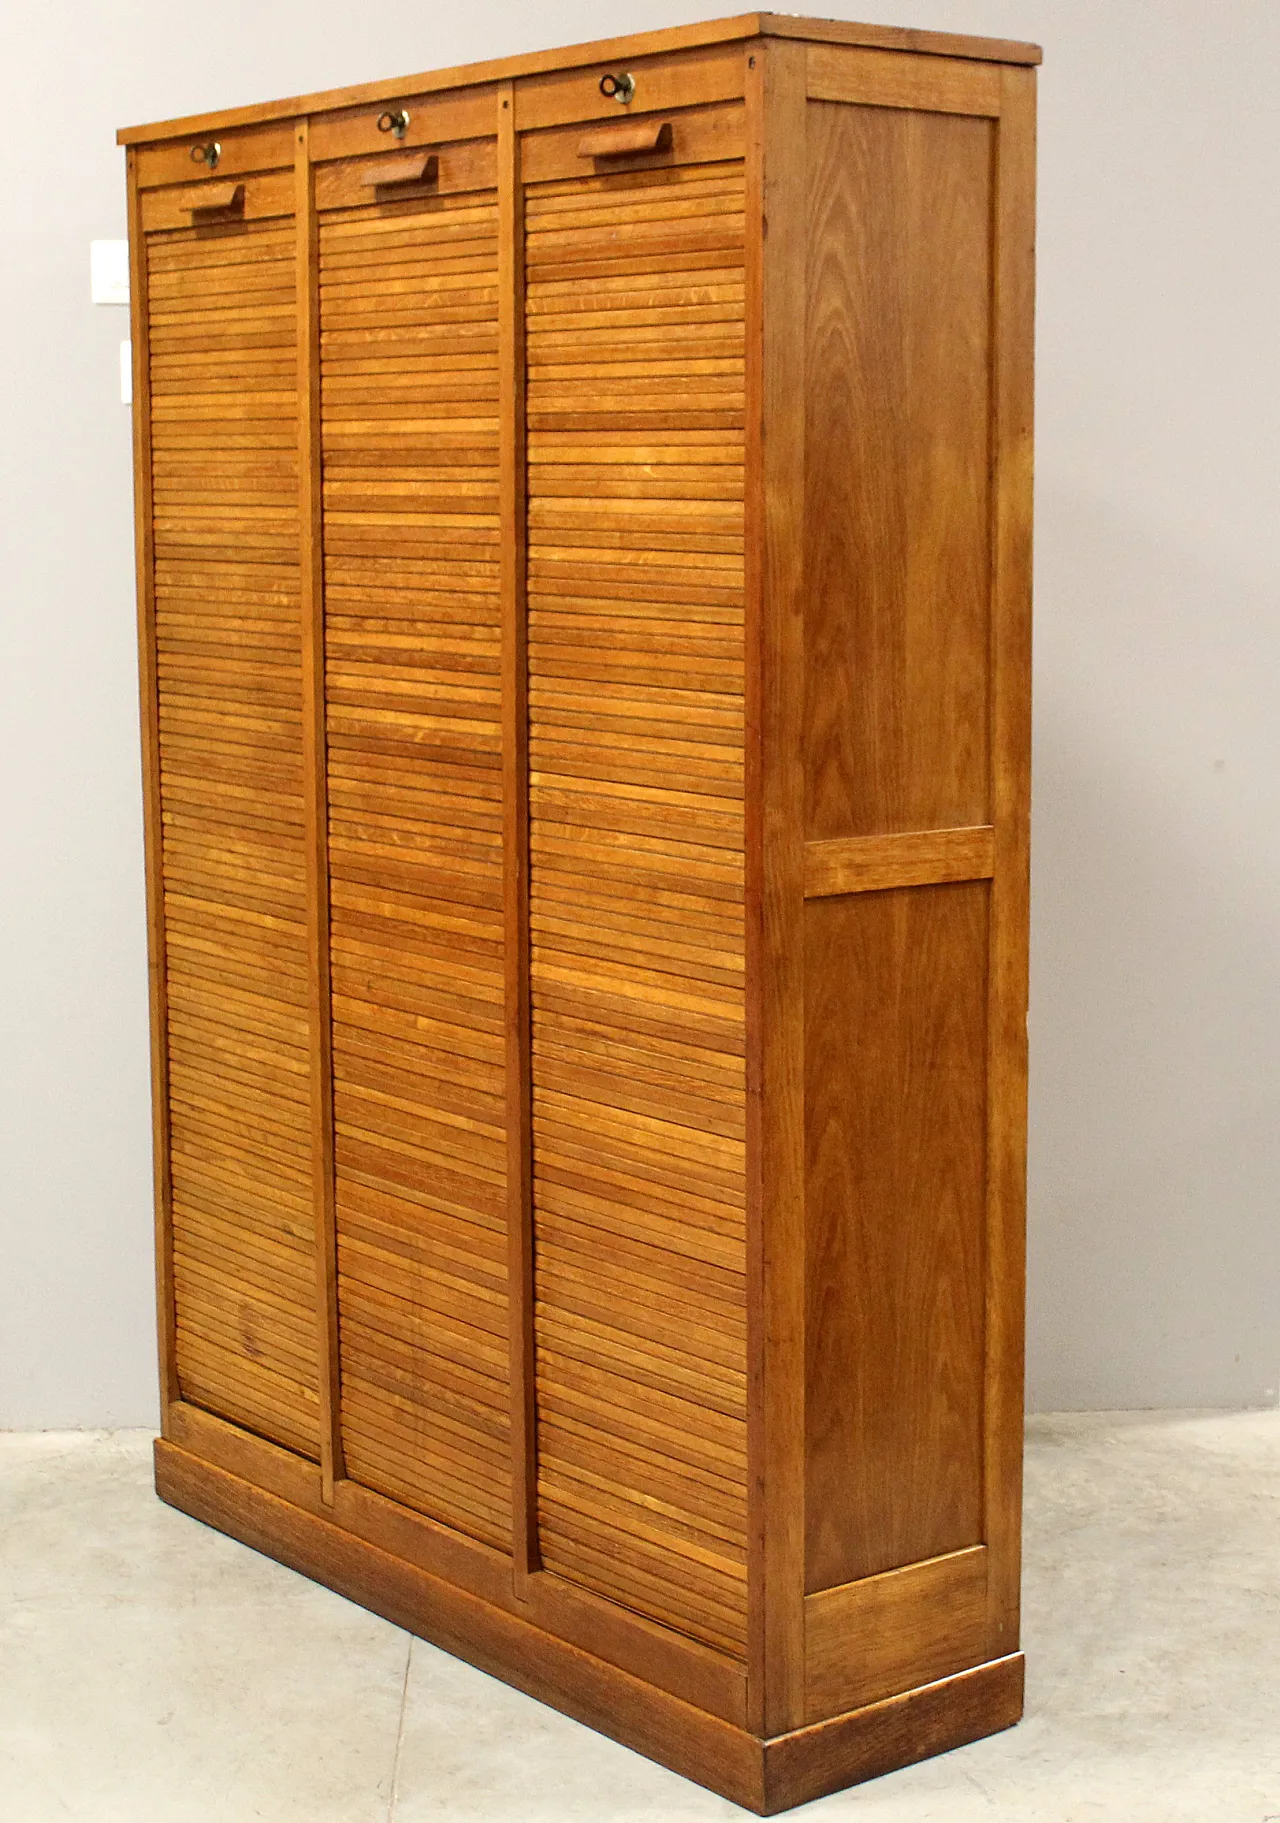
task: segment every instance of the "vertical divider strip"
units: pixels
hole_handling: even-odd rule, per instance
[[[804,661],[803,584],[805,385],[805,45],[767,39],[746,46],[748,112],[746,381],[747,567],[746,623],[748,1300],[749,1399],[748,1404],[748,1718],[752,1731],[771,1737],[801,1725],[804,1708],[805,1380],[803,755]]]
[[[339,1374],[329,914],[320,380],[318,230],[309,147],[309,120],[297,124],[295,143],[295,230],[297,270],[297,344],[299,559],[302,679],[302,733],[309,974],[311,1156],[317,1298],[317,1340],[320,1445],[323,1501],[333,1503],[335,1481],[343,1477]]]
[[[132,423],[135,502],[135,551],[138,622],[144,828],[147,894],[148,969],[151,1057],[156,1292],[162,1435],[170,1437],[170,1406],[181,1398],[176,1361],[176,1316],[174,1294],[167,981],[163,875],[163,845],[156,626],[154,591],[154,547],[146,241],[141,218],[136,149],[129,147],[127,157],[133,400]]]
[[[1023,1427],[1030,769],[1031,757],[1031,629],[1034,381],[1035,71],[1005,67],[1000,71],[1002,108],[995,124],[992,423],[994,490],[992,540],[992,820],[995,827],[989,973],[988,1175],[984,1474],[985,1538],[989,1548],[987,1653],[993,1659],[1016,1650],[1019,1625]]]
[[[500,556],[503,795],[507,1224],[513,1591],[524,1599],[529,1576],[538,1566],[531,1116],[531,1038],[529,980],[529,870],[526,466],[523,203],[513,81],[499,84],[497,135],[498,197]]]

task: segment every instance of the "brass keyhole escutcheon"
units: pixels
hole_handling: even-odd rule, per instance
[[[221,147],[219,142],[214,141],[192,146],[190,156],[192,162],[205,165],[209,171],[217,167],[221,154]]]
[[[410,114],[406,109],[392,111],[387,111],[380,115],[377,121],[377,129],[381,132],[391,132],[399,140],[405,136],[410,123]]]
[[[599,84],[600,92],[607,98],[612,98],[624,105],[631,101],[635,93],[636,85],[634,77],[628,73],[607,73],[601,77]]]

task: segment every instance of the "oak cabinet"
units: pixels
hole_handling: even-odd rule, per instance
[[[163,1433],[155,1463],[163,1497],[755,1810],[770,1812],[1010,1724],[1022,1710],[1018,1638],[1028,794],[1034,47],[748,14],[744,18],[129,131],[141,656],[149,878]]]

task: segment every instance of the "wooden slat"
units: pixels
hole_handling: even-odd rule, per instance
[[[897,833],[890,835],[834,838],[804,844],[804,893],[807,898],[990,878],[994,869],[994,830],[988,824],[966,828]]]
[[[161,830],[157,868],[167,926],[166,1039],[171,1061],[165,1090],[173,1214],[175,1355],[181,1394],[314,1459],[321,1455],[312,1201],[316,1136],[303,1113],[315,1017],[302,992],[308,972],[299,503],[304,508],[308,414],[297,402],[298,351],[307,347],[307,312],[296,310],[299,270],[307,259],[292,230],[249,223],[142,239],[150,347],[147,371],[156,455],[149,584],[157,604],[149,663],[155,682]],[[218,427],[255,420],[278,426],[277,454],[265,471],[245,445],[228,444],[225,455],[172,467],[165,438],[172,433],[199,449]],[[256,365],[258,299],[293,341],[275,351],[265,387]],[[180,328],[195,366],[165,354],[165,337]],[[233,628],[226,627],[225,601],[234,602]]]
[[[348,1474],[371,1489],[501,1551],[512,1547],[507,1283],[506,1006],[503,913],[503,815],[511,816],[511,771],[504,772],[503,653],[511,663],[515,568],[502,547],[503,512],[512,521],[513,440],[500,461],[499,209],[493,191],[322,214],[319,235],[332,990],[343,1442]],[[441,463],[438,444],[459,426],[453,460]]]
[[[742,314],[696,284],[708,244],[742,299],[742,165],[545,181],[526,190],[529,417],[529,592],[531,895],[540,1548],[556,1575],[740,1658],[745,1641],[745,1338],[743,1329],[742,574],[743,477],[740,432],[701,433],[696,424],[717,391],[742,410]],[[649,357],[632,332],[658,281],[680,300]],[[710,569],[719,584],[715,642],[678,649]],[[595,300],[584,345],[569,328],[544,336],[551,304]],[[722,1261],[723,1285],[696,1275],[699,1252]],[[710,1448],[721,1472],[689,1467]],[[628,406],[649,401],[642,427]],[[718,341],[709,355],[703,312]]]
[[[325,730],[325,652],[321,451],[320,337],[318,278],[319,239],[307,123],[299,122],[295,136],[295,217],[298,314],[298,458],[299,588],[302,622],[302,765],[305,818],[306,903],[309,975],[310,1149],[315,1221],[316,1326],[322,1492],[325,1504],[332,1505],[335,1483],[344,1475],[340,1405],[330,961],[329,859],[327,835],[327,776]]]

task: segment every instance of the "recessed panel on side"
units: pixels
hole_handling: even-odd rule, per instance
[[[806,1590],[819,1591],[981,1543],[985,1269],[988,883],[981,881],[810,899],[805,908],[806,1392]]]
[[[992,123],[986,119],[811,101],[807,108],[807,179],[805,552],[807,685],[805,723],[807,837],[817,839],[984,824],[989,818]]]
[[[498,1548],[510,1541],[503,1013],[502,813],[498,569],[497,208],[491,188],[434,196],[425,182],[404,202],[367,184],[368,205],[323,211],[319,231],[327,717],[337,1241],[342,1438],[349,1477]]]
[[[228,220],[149,234],[146,247],[163,912],[167,988],[176,1367],[181,1398],[314,1459],[319,1448],[311,1146],[298,526],[295,242],[292,220]]]

